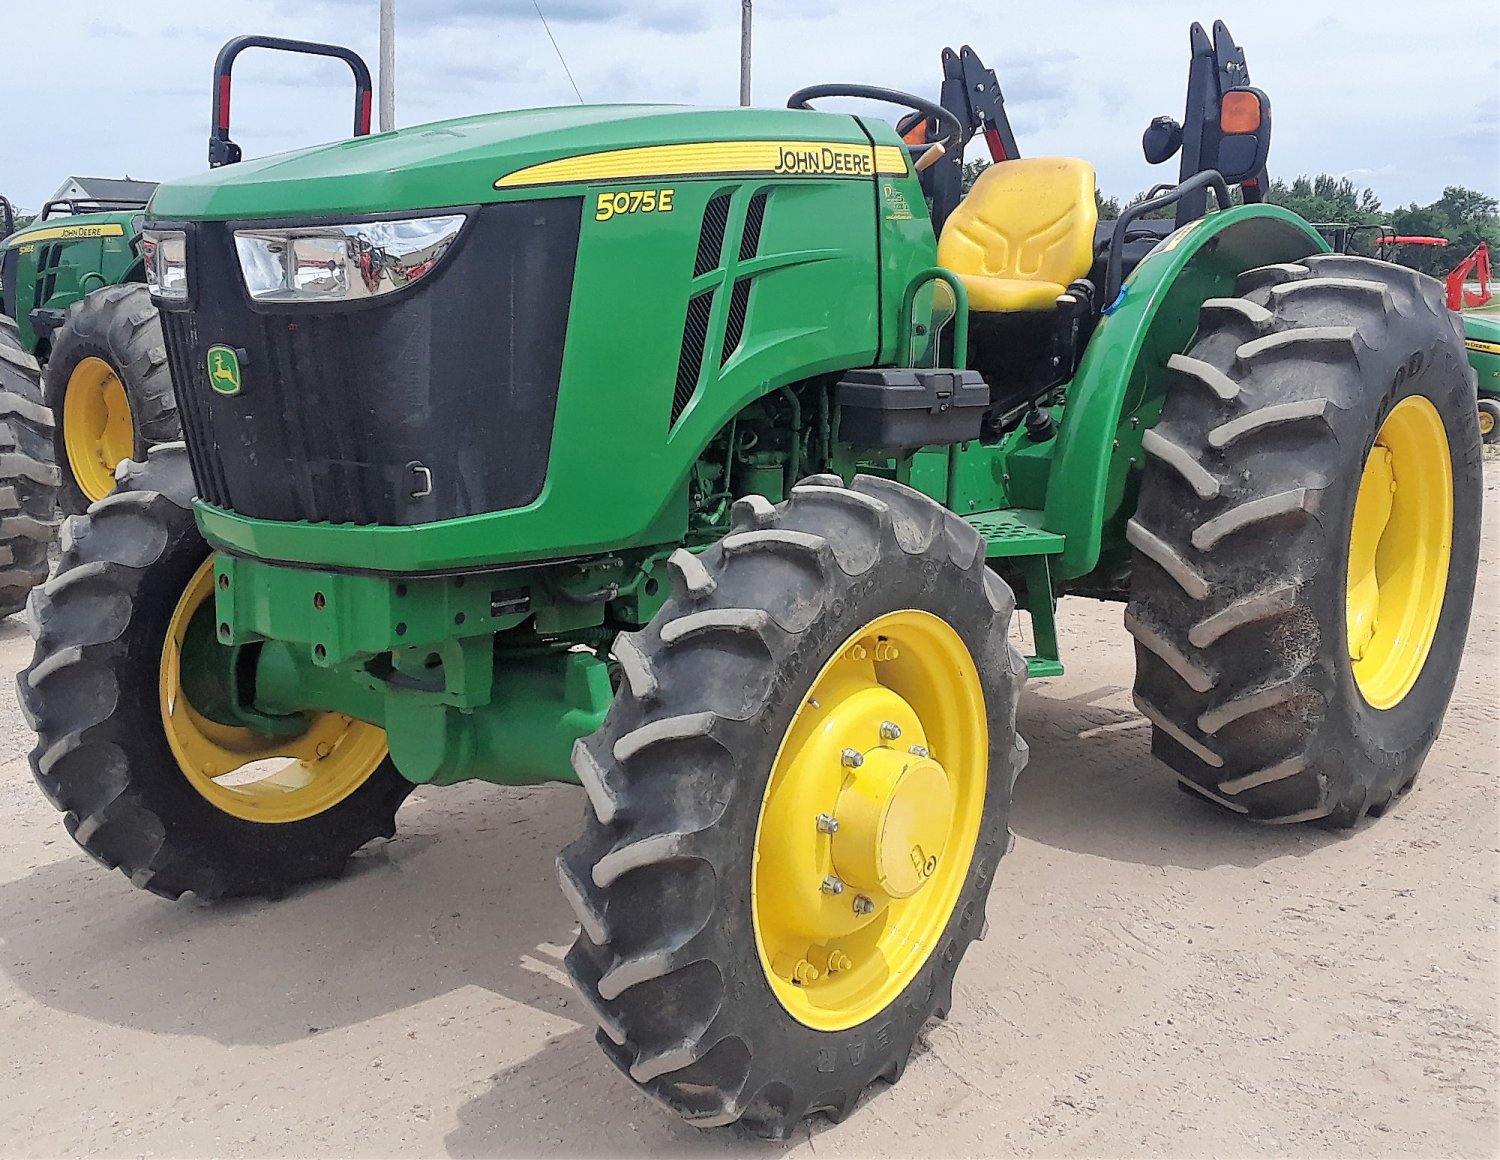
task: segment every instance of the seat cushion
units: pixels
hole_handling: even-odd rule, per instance
[[[1094,170],[1085,161],[1069,158],[1033,158],[996,163],[983,172],[945,224],[937,251],[940,264],[963,277],[971,292],[973,309],[998,311],[1049,309],[1068,282],[1086,275],[1092,265],[1094,234],[1098,219]]]
[[[968,294],[970,309],[981,312],[1001,312],[1047,310],[1055,306],[1057,298],[1066,291],[1064,284],[1042,281],[960,274]]]

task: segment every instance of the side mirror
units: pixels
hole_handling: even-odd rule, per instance
[[[1153,165],[1165,162],[1175,154],[1181,146],[1183,138],[1183,126],[1170,116],[1161,116],[1153,119],[1143,134],[1142,146],[1146,161]]]
[[[1271,130],[1271,112],[1269,98],[1259,89],[1247,87],[1231,89],[1224,94],[1220,101],[1219,139],[1216,152],[1217,168],[1230,184],[1254,180],[1264,171],[1269,154]]]

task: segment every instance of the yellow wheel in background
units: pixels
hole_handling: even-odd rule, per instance
[[[379,727],[331,712],[309,714],[308,730],[295,737],[276,737],[212,721],[195,710],[184,692],[182,678],[183,642],[196,615],[212,616],[213,570],[211,557],[198,569],[172,614],[163,648],[160,669],[161,718],[170,748],[182,771],[197,792],[223,812],[247,821],[274,824],[300,821],[326,812],[357,791],[380,766],[388,753],[385,734]]]
[[[133,456],[135,449],[135,428],[126,391],[114,368],[100,357],[87,357],[77,363],[66,383],[61,418],[63,440],[70,468],[79,488],[91,503],[111,493],[115,487],[114,472],[119,462]]]
[[[874,1017],[905,989],[935,949],[959,899],[980,829],[987,783],[988,731],[983,693],[973,658],[953,627],[925,611],[900,611],[881,617],[850,636],[818,675],[781,744],[766,791],[756,837],[752,898],[753,920],[762,966],[779,1001],[801,1023],[820,1030],[844,1030]]]
[[[1428,659],[1446,593],[1454,523],[1453,471],[1443,419],[1428,398],[1412,394],[1399,402],[1383,423],[1365,463],[1356,502],[1348,554],[1347,624],[1349,653],[1359,691],[1372,707],[1385,710],[1399,703],[1414,686]]]

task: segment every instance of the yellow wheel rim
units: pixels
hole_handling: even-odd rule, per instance
[[[1482,436],[1486,436],[1493,432],[1495,425],[1495,419],[1493,414],[1487,408],[1480,408],[1478,411],[1478,423],[1480,432]]]
[[[1454,521],[1452,471],[1447,436],[1441,416],[1427,398],[1414,395],[1402,400],[1384,421],[1364,467],[1354,513],[1348,557],[1347,620],[1349,653],[1357,686],[1368,704],[1383,711],[1400,703],[1420,677],[1432,646],[1445,595]]]
[[[983,692],[972,656],[951,625],[924,611],[900,611],[881,617],[850,637],[816,677],[780,746],[764,798],[756,836],[751,913],[762,966],[779,1001],[800,1023],[824,1031],[848,1029],[873,1017],[895,1000],[932,955],[960,897],[980,830],[987,785],[988,729]]]
[[[133,419],[125,389],[114,369],[104,359],[89,357],[79,362],[70,376],[64,392],[63,411],[63,437],[70,468],[79,488],[91,503],[112,493],[115,485],[114,472],[117,464],[133,455],[135,440]]]
[[[386,734],[379,727],[332,712],[308,714],[308,730],[295,737],[273,737],[248,728],[223,725],[196,712],[184,694],[181,676],[183,641],[196,614],[212,616],[213,570],[211,557],[197,572],[173,611],[159,667],[161,715],[168,742],[181,770],[195,790],[221,811],[245,820],[262,823],[288,823],[307,819],[334,807],[365,783],[387,756]]]

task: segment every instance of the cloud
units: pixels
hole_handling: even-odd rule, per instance
[[[970,43],[998,72],[1023,153],[1082,156],[1097,166],[1101,188],[1123,197],[1176,173],[1144,164],[1139,133],[1154,114],[1181,115],[1190,20],[1204,18],[1202,0],[1153,0],[1133,5],[1020,0],[985,6],[963,0],[807,0],[755,0],[754,97],[770,108],[802,85],[846,79],[937,96],[940,49]],[[1463,29],[1463,48],[1436,34],[1399,32],[1410,25],[1410,0],[1366,0],[1358,6],[1309,5],[1298,0],[1263,0],[1236,10],[1230,22],[1276,112],[1272,174],[1366,172],[1385,204],[1432,201],[1448,183],[1500,192],[1500,109],[1496,103],[1500,8],[1464,0],[1423,0],[1422,29]],[[0,105],[10,113],[0,164],[0,188],[23,205],[37,206],[69,173],[134,173],[164,178],[203,169],[208,125],[209,66],[220,44],[237,33],[261,32],[348,44],[375,63],[378,0],[158,0],[138,19],[123,19],[117,0],[70,0],[69,85],[58,87],[50,54],[11,51],[0,74]],[[584,96],[591,101],[658,101],[727,106],[737,101],[740,4],[728,0],[541,0],[542,9]],[[407,124],[500,109],[574,103],[576,97],[529,0],[398,0],[398,120]],[[237,65],[233,130],[250,156],[347,134],[349,115],[342,65],[251,53]],[[8,46],[48,43],[55,17],[45,4],[8,4],[2,30]]]

